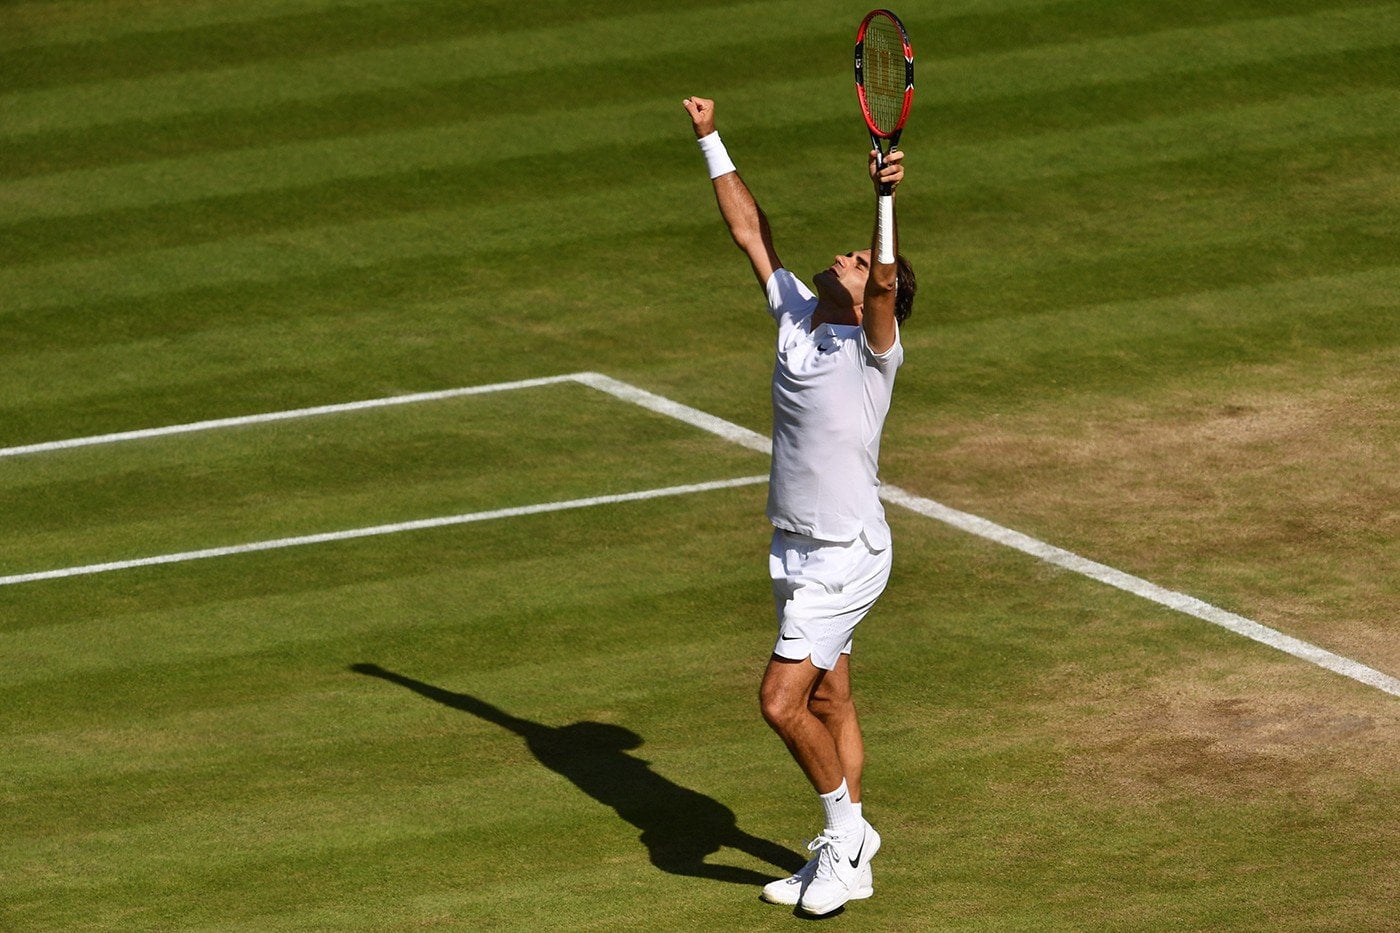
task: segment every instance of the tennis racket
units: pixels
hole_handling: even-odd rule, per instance
[[[909,113],[914,91],[914,72],[913,51],[902,23],[894,13],[885,9],[877,9],[868,13],[861,22],[856,39],[854,54],[855,81],[859,102],[870,134],[872,145],[878,153],[878,166],[883,169],[886,156],[896,148]],[[891,187],[882,183],[881,194],[890,194]]]

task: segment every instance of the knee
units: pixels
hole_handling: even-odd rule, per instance
[[[781,734],[789,730],[800,716],[805,714],[804,703],[801,697],[792,696],[789,692],[765,683],[760,692],[759,703],[762,716],[769,726]]]

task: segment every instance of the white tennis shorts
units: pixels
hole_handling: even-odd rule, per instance
[[[800,660],[810,657],[814,666],[831,671],[843,653],[850,653],[854,629],[872,607],[887,585],[892,563],[892,547],[873,552],[863,538],[844,543],[824,541],[776,528],[771,543],[769,563],[779,630],[773,653],[783,659]]]

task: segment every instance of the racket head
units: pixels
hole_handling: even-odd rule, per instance
[[[908,117],[914,93],[914,54],[902,22],[891,10],[877,9],[869,12],[862,21],[857,34],[854,53],[855,84],[863,116],[872,136],[884,139],[897,139]]]

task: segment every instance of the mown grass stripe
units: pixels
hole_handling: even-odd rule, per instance
[[[27,42],[19,35],[10,46],[0,37],[0,75],[7,90],[62,86],[287,59],[292,56],[345,53],[350,50],[524,30],[567,16],[571,23],[635,12],[631,6],[618,0],[581,6],[572,0],[531,0],[529,16],[523,16],[517,0],[474,0],[469,6],[456,0],[415,0],[411,2],[347,2],[291,3],[265,7],[223,4],[209,15],[182,23],[167,17],[164,23],[150,22],[135,24],[137,31],[97,30],[67,39],[39,34],[45,24],[34,16],[15,17],[35,26]],[[721,7],[731,0],[671,0],[670,7]],[[172,8],[152,5],[167,13]]]
[[[477,78],[503,79],[537,70],[539,61],[550,61],[549,69],[691,50],[700,42],[724,53],[719,37],[763,32],[777,18],[812,13],[810,1],[784,0],[780,3],[741,3],[725,9],[725,32],[717,33],[715,12],[706,10],[669,14],[643,13],[575,26],[542,28],[525,35],[458,39],[294,61],[15,93],[0,97],[0,134],[7,138],[129,121],[147,122],[204,111],[274,106],[378,89],[420,88]],[[1170,73],[1227,62],[1256,61],[1283,55],[1400,41],[1400,5],[1390,3],[1311,14],[1235,22],[1212,28],[1166,29],[1137,36],[1059,44],[1008,53],[979,54],[951,61],[932,61],[921,71],[920,90],[939,89],[937,100],[967,100],[1030,87],[1063,87],[1121,79],[1125,73]],[[637,34],[648,34],[645,45],[626,41]],[[529,57],[511,54],[523,46],[531,49]],[[833,19],[841,15],[833,3]]]
[[[1196,247],[1133,255],[1133,227],[1102,238],[1120,250],[1111,258],[1065,256],[1052,231],[1009,247],[989,228],[924,269],[946,283],[907,338],[949,358],[936,377],[916,370],[907,375],[946,407],[1016,404],[1018,397],[1081,392],[1138,392],[1184,371],[1285,360],[1317,348],[1342,353],[1394,337],[1376,326],[1378,302],[1397,290],[1385,268],[1356,274],[1357,267],[1391,262],[1358,231],[1316,225],[1302,243],[1258,233],[1257,246],[1250,246],[1251,228],[1224,220],[1214,236],[1187,224],[1185,234],[1203,240]],[[316,373],[356,373],[368,357],[388,372],[442,370],[444,381],[458,371],[458,340],[435,320],[461,306],[462,256],[439,260],[409,259],[317,276],[108,302],[75,315],[58,310],[15,321],[18,338],[5,362],[12,395],[0,414],[11,442],[150,424],[153,415],[173,421],[211,416],[206,398],[233,397],[242,411],[314,403],[364,391],[352,375],[328,379]],[[722,267],[733,258],[722,235],[703,214],[687,227],[631,231],[600,239],[585,236],[546,252],[575,257],[556,274],[587,277],[607,267],[615,250],[650,249],[663,270],[689,268],[697,243],[713,241],[701,254]],[[534,371],[576,366],[577,330],[536,345]],[[830,229],[825,205],[821,217],[784,217],[782,242],[799,244],[784,254],[798,269],[809,267],[800,248],[808,222]],[[432,348],[341,341],[341,334],[412,332],[434,335]],[[528,296],[497,308],[501,316],[533,331],[552,314]],[[723,300],[741,327],[757,327],[750,283],[736,279]],[[143,372],[141,384],[128,388],[85,378],[56,388],[53,373]],[[1079,199],[1072,185],[1046,203],[1010,198],[1019,211],[1057,213],[1060,198]],[[989,265],[980,277],[959,271],[991,251],[1006,256],[1016,275]],[[1185,190],[1161,201],[1162,217],[1140,216],[1140,224],[1173,226],[1174,203],[1193,194]],[[492,257],[505,268],[535,261],[542,251],[519,247]],[[685,272],[686,288],[710,288],[724,277]],[[72,341],[24,339],[27,332],[52,333],[61,319]],[[195,371],[163,365],[174,353],[202,361]],[[1273,190],[1294,205],[1311,200],[1285,186]],[[1203,205],[1213,200],[1215,187],[1193,189]],[[1101,236],[1091,224],[1076,239],[1097,242]],[[625,327],[650,320],[640,311],[627,314]],[[1264,155],[1283,171],[1291,162]],[[1027,277],[1046,287],[1025,288]],[[1139,204],[1158,201],[1147,191]]]
[[[566,592],[579,647],[604,648],[629,642],[625,632],[588,621],[630,610],[639,618],[660,604],[685,612],[688,601],[666,602],[689,591],[720,597],[765,612],[770,606],[765,592],[751,590],[752,556],[746,549],[716,557],[699,544],[742,524],[757,529],[763,494],[756,484],[706,494],[706,499],[684,507],[664,498],[633,502],[603,511],[567,510],[497,524],[495,528],[393,536],[333,550],[280,550],[255,560],[262,573],[248,574],[249,561],[203,561],[173,571],[90,576],[64,584],[0,588],[0,604],[8,609],[0,640],[10,664],[0,671],[1,726],[35,722],[28,712],[36,706],[55,712],[69,729],[89,728],[80,695],[55,693],[74,683],[86,691],[112,686],[110,697],[128,693],[142,702],[128,710],[122,703],[110,713],[112,723],[221,707],[230,694],[202,693],[194,700],[159,696],[160,671],[189,667],[214,680],[261,668],[264,652],[287,652],[305,658],[298,646],[332,643],[354,654],[361,642],[401,635],[395,607],[411,605],[423,610],[411,627],[413,642],[447,654],[464,641],[481,641],[473,662],[479,673],[499,671],[530,660],[530,652],[498,635],[512,627],[528,628],[551,618],[560,608],[559,593]],[[616,575],[596,573],[598,565],[644,567],[673,528],[678,508],[701,534],[679,552],[705,565],[686,574],[641,575],[622,588]],[[548,588],[507,586],[478,591],[472,581],[485,578],[509,581],[554,580]],[[11,768],[38,763],[17,753],[0,759],[0,781]],[[82,610],[89,600],[100,600],[108,611],[96,616]],[[727,459],[754,460],[747,452],[721,447]],[[722,530],[704,515],[737,516]],[[469,612],[461,604],[460,593],[474,591]],[[138,670],[153,676],[117,683]],[[560,567],[564,553],[577,562]],[[713,452],[712,439],[697,437]],[[678,424],[670,430],[694,434]]]
[[[1338,359],[1398,344],[1400,332],[1375,325],[1394,312],[1394,295],[1400,294],[1400,267],[1393,265],[1359,272],[1235,286],[1072,307],[1046,306],[1041,313],[1009,317],[991,315],[944,323],[926,337],[911,327],[909,340],[952,360],[945,373],[931,374],[913,370],[905,378],[917,394],[934,393],[943,407],[981,412],[1000,406],[1017,407],[1029,397],[1044,399],[1129,398],[1151,385],[1175,382],[1190,372],[1197,378],[1222,378],[1215,374],[1262,363],[1281,368],[1315,356],[1318,349]]]
[[[558,216],[600,221],[589,233],[602,238],[614,230],[664,229],[679,210],[678,199],[694,193],[693,183],[655,184],[611,200],[583,193],[554,199],[547,216],[536,212],[523,214],[513,205],[498,207],[487,204],[476,210],[427,210],[385,219],[338,224],[116,256],[89,262],[63,263],[0,271],[0,290],[9,296],[0,316],[56,303],[82,306],[105,297],[150,295],[193,287],[254,281],[269,282],[338,269],[348,269],[406,257],[489,256],[494,250],[532,241],[542,248],[577,237],[576,231],[559,227]],[[649,216],[642,202],[668,204],[667,217]]]
[[[465,118],[508,112],[522,118],[538,112],[593,107],[600,100],[649,107],[657,102],[656,88],[670,86],[676,74],[692,74],[709,95],[729,101],[732,90],[761,82],[800,79],[817,81],[812,90],[830,91],[832,101],[845,96],[825,79],[832,78],[830,37],[804,33],[785,44],[786,57],[769,56],[764,42],[756,41],[570,68],[563,71],[537,71],[516,76],[505,86],[467,81],[417,89],[406,102],[401,92],[371,91],[273,107],[193,114],[135,125],[123,124],[31,136],[12,142],[0,167],[0,180],[243,149],[259,149],[304,140],[324,140],[462,123]],[[1112,82],[1060,88],[1037,87],[974,101],[931,101],[926,90],[920,96],[919,121],[937,128],[937,138],[944,143],[1101,123],[1114,112],[1124,119],[1181,112],[1231,99],[1238,106],[1302,88],[1314,94],[1394,85],[1394,45],[1372,48],[1300,53],[1261,61],[1219,65],[1166,76],[1150,74]],[[741,76],[715,71],[714,60],[720,53],[751,62]],[[743,114],[726,106],[726,121]]]
[[[518,33],[466,37],[140,79],[119,80],[9,94],[0,98],[0,135],[12,137],[50,130],[98,125],[125,120],[149,120],[198,111],[253,106],[263,107],[377,88],[405,89],[452,80],[509,78],[513,74],[535,70],[540,61],[549,61],[552,68],[693,48],[697,41],[716,35],[721,21],[727,32],[757,29],[780,17],[811,13],[812,0],[746,1],[727,5],[722,16],[710,9],[670,12],[647,11],[576,23],[546,25]],[[647,35],[647,43],[628,41],[640,35]],[[836,15],[840,4],[824,0]]]
[[[393,217],[256,235],[87,260],[18,266],[0,271],[0,290],[9,296],[2,313],[15,314],[34,308],[151,294],[223,283],[264,281],[338,268],[350,268],[410,255],[484,254],[531,239],[541,246],[574,236],[574,229],[560,230],[555,218],[568,215],[600,238],[615,230],[662,229],[693,220],[697,181],[692,177],[619,187],[603,198],[596,191],[540,200],[543,211],[522,212],[514,205],[484,204],[477,209],[416,211]],[[949,147],[931,154],[927,173],[945,187],[986,186],[988,177],[1009,180],[1088,174],[1224,152],[1302,145],[1354,134],[1394,132],[1388,118],[1400,107],[1400,89],[1346,97],[1300,98],[1082,132],[1050,134],[984,146]],[[818,185],[834,170],[813,164],[809,178]]]
[[[429,127],[352,135],[29,176],[0,183],[1,217],[12,222],[48,217],[77,216],[103,211],[395,174],[450,169],[538,154],[540,138],[551,139],[551,155],[617,149],[620,135],[645,145],[674,139],[676,101],[654,99],[571,108],[562,105],[541,111],[453,121]],[[767,124],[775,132],[806,126],[831,126],[828,136],[845,137],[841,130],[850,123],[850,103],[844,94],[820,95],[821,105],[788,108],[784,120]],[[725,101],[740,132],[751,131],[742,115],[755,113],[762,98],[792,99],[813,88],[809,81],[785,79],[750,84]],[[1141,88],[1147,97],[1161,99],[1169,116],[1189,117],[1190,112],[1169,112],[1182,106],[1170,83]],[[936,110],[941,103],[958,104],[935,87],[920,97],[920,112],[936,124],[943,120]],[[1081,117],[1074,130],[1091,131],[1112,119],[1114,111],[1106,107],[1092,110],[1092,120]],[[1374,51],[1375,34],[1367,30],[1350,39],[1346,48],[1328,53]],[[1197,96],[1189,106],[1207,110],[1222,103],[1238,107],[1250,102]],[[1015,133],[1015,108],[1034,103],[1013,100],[1000,134]],[[1346,77],[1339,78],[1337,90],[1375,93],[1363,83],[1353,88]],[[1122,68],[1114,79],[1132,85],[1145,77]],[[1322,97],[1326,79],[1319,75],[1311,94]],[[948,145],[936,125],[927,138]],[[1361,70],[1349,79],[1364,82],[1372,72]],[[1163,117],[1151,110],[1136,115],[1139,120]],[[1202,70],[1222,66],[1221,61],[1201,61]],[[1026,121],[1021,133],[1037,131],[1034,121]],[[1289,91],[1286,83],[1268,96],[1282,96]],[[965,87],[967,80],[953,80],[949,86]],[[963,140],[957,145],[977,145],[981,142]]]
[[[249,575],[235,562],[192,564],[175,573],[90,577],[70,585],[6,589],[0,599],[42,616],[7,625],[0,635],[10,666],[0,671],[0,727],[15,735],[38,725],[35,710],[44,709],[42,738],[0,757],[0,782],[28,771],[34,778],[63,776],[54,753],[86,746],[81,735],[91,729],[91,709],[83,697],[99,692],[117,701],[103,720],[110,726],[158,726],[167,716],[175,730],[188,714],[239,716],[225,705],[243,695],[237,680],[258,675],[272,652],[307,658],[302,647],[315,644],[352,658],[365,642],[405,637],[391,609],[388,618],[378,607],[413,604],[424,609],[410,636],[416,645],[447,655],[465,640],[482,643],[473,660],[477,674],[494,677],[533,659],[516,641],[497,642],[499,632],[547,624],[560,608],[558,594],[565,590],[579,639],[600,650],[632,646],[626,632],[591,625],[588,619],[634,611],[640,616],[660,603],[681,608],[716,596],[761,613],[769,608],[767,594],[750,586],[751,554],[703,554],[705,567],[687,574],[637,575],[623,591],[615,577],[597,575],[595,564],[646,566],[672,520],[674,506],[660,500],[631,504],[606,520],[575,510],[476,535],[440,534],[377,541],[331,563],[315,552],[281,552],[268,558],[265,575]],[[483,575],[504,580],[554,579],[552,588],[507,588],[478,592],[469,615],[458,612],[457,595]],[[750,519],[761,509],[762,492],[745,486],[725,502],[712,496],[706,508]],[[224,685],[189,698],[164,696],[159,682],[173,670]],[[109,751],[133,771],[150,764],[139,749],[126,756],[118,736]],[[100,617],[85,613],[74,597],[74,586],[109,606]],[[533,534],[547,528],[553,547],[521,547]],[[206,762],[222,753],[202,746],[190,750],[193,760]],[[562,569],[557,547],[564,543],[579,563]],[[634,522],[654,525],[654,532],[635,534]],[[262,625],[261,620],[296,620],[294,624]]]
[[[1358,177],[1318,174],[1315,163],[1268,153],[1240,162],[1227,158],[1209,166],[1220,175],[1209,188],[1179,188],[1199,168],[1189,163],[1151,174],[1154,185],[1143,186],[1135,174],[1089,190],[1081,184],[1048,189],[1037,181],[1004,194],[1030,216],[1057,217],[1067,209],[1081,211],[1076,244],[1063,245],[1057,223],[1024,222],[1013,245],[1001,241],[997,215],[959,225],[963,232],[940,249],[934,274],[942,284],[935,318],[940,328],[984,318],[1012,318],[1087,304],[1216,289],[1341,273],[1389,261],[1386,244],[1395,232],[1383,223],[1383,204],[1398,175],[1368,175],[1368,165],[1383,163],[1374,150],[1363,150],[1348,164]],[[444,269],[459,277],[459,263],[409,262],[345,277],[317,304],[297,297],[309,284],[293,278],[271,286],[167,295],[149,307],[138,300],[106,302],[59,329],[60,311],[14,320],[6,363],[16,387],[7,412],[13,424],[29,418],[34,393],[52,371],[97,371],[148,356],[171,352],[172,340],[200,359],[213,359],[226,344],[284,328],[290,316],[309,342],[318,343],[337,328],[392,329],[392,321],[431,313]],[[587,255],[605,256],[606,249],[658,248],[657,235],[640,231],[591,246]],[[295,364],[305,346],[281,343],[258,358],[264,364]],[[701,237],[714,226],[702,217],[691,226],[665,230],[668,261],[688,230]],[[800,244],[806,235],[804,220],[782,218],[779,245]],[[344,315],[342,291],[359,297],[369,310]],[[371,282],[401,282],[402,290],[363,292]],[[1274,195],[1261,204],[1251,186],[1265,185]],[[1133,204],[1119,208],[1122,191],[1135,192]],[[961,210],[941,195],[938,211]],[[584,241],[562,247],[576,255]],[[914,211],[910,223],[931,223]],[[1236,224],[1239,216],[1253,216],[1253,224]]]
[[[1202,333],[1202,319],[1216,320],[1222,330],[1241,329],[1255,320],[1260,308],[1274,309],[1278,318],[1266,316],[1258,320],[1258,327],[1276,326],[1279,319],[1313,310],[1327,315],[1335,307],[1364,310],[1392,297],[1400,287],[1400,265],[1391,264],[1348,273],[1272,281],[1189,292],[1177,295],[1120,300],[1074,307],[1047,307],[1042,314],[1015,319],[988,317],[948,322],[940,330],[938,338],[953,353],[971,352],[977,345],[993,347],[1017,330],[1020,339],[1044,347],[1050,353],[1063,352],[1064,346],[1057,346],[1053,332],[1059,332],[1064,343],[1072,342],[1077,332],[1090,329],[1095,319],[1113,319],[1124,340],[1143,341],[1153,344],[1176,343],[1188,333]],[[1400,333],[1374,332],[1378,342],[1393,343],[1400,339]],[[1166,341],[1167,334],[1175,335],[1176,340]]]
[[[1110,83],[1128,77],[1190,73],[1208,67],[1256,63],[1301,54],[1387,46],[1400,42],[1400,4],[1391,2],[1326,9],[1312,13],[1230,21],[1217,26],[1160,29],[1135,35],[1049,45],[952,59],[920,61],[918,94],[921,104],[932,88],[935,101],[970,101],[1026,89],[1052,89]]]
[[[283,59],[291,52],[304,57],[536,28],[539,23],[601,18],[636,12],[619,0],[582,7],[567,0],[533,0],[528,18],[512,0],[476,0],[469,7],[453,0],[434,0],[410,4],[341,5],[328,12],[290,9],[284,14],[244,22],[215,24],[13,49],[0,58],[0,86],[12,91],[134,78]],[[1005,49],[1139,33],[1149,28],[1202,28],[1236,20],[1312,12],[1337,5],[1335,0],[1239,0],[1232,4],[1202,4],[1187,8],[1174,0],[1146,0],[1105,7],[1100,0],[1061,0],[1043,4],[959,12],[941,4],[936,16],[914,16],[912,24],[919,34],[920,55],[932,60]],[[830,19],[816,30],[785,30],[784,52],[789,64],[804,57],[799,49],[818,39],[829,52],[832,35],[849,42],[850,23]],[[711,8],[720,16],[729,0],[671,0],[668,9]],[[765,50],[744,57],[747,70],[776,61],[767,39]],[[674,74],[689,71],[689,59],[677,59]]]
[[[72,0],[9,0],[6,13],[12,28],[0,34],[0,50],[17,49],[125,39],[137,45],[147,35],[223,29],[282,21],[291,17],[335,20],[343,16],[358,17],[365,9],[381,8],[381,14],[393,17],[441,8],[468,14],[495,29],[502,25],[495,11],[510,12],[515,23],[526,24],[553,16],[581,17],[633,10],[636,5],[622,2],[581,4],[574,0],[531,0],[527,17],[516,0],[475,0],[468,8],[458,0],[240,0],[235,4],[222,0],[180,0],[158,4],[144,0],[105,0],[101,4]],[[1048,5],[1054,0],[949,0],[939,5],[943,16],[975,16]],[[709,6],[723,7],[729,0],[701,0]]]
[[[237,4],[223,0],[183,0],[167,3],[153,3],[140,0],[109,0],[96,4],[74,0],[15,0],[6,4],[6,16],[10,28],[0,34],[0,51],[126,37],[138,37],[144,34],[238,25],[277,19],[296,14],[333,16],[339,11],[364,7],[395,5],[413,7],[422,5],[423,0],[240,0]]]
[[[560,165],[556,159],[540,156],[375,176],[372,186],[353,180],[318,183],[294,189],[100,212],[78,217],[35,219],[0,227],[0,254],[13,266],[93,258],[296,229],[306,224],[350,223],[426,209],[473,209],[489,190],[496,205],[533,203],[534,198],[510,186],[515,177],[547,176],[558,194],[589,189],[603,202],[636,185],[636,163],[658,166],[657,176],[669,176],[685,151],[671,143],[589,150]],[[1400,162],[1388,158],[1385,140],[1336,139],[1332,150],[1358,153],[1331,171],[1324,187],[1293,164],[1315,150],[1315,144],[1277,149],[1271,161],[1256,153],[1210,153],[1193,161],[1208,161],[1216,182],[1212,199],[1189,198],[1176,189],[1182,170],[1177,166],[1160,183],[1151,171],[1130,168],[1070,177],[1092,182],[1100,200],[1123,183],[1154,192],[1155,198],[1130,205],[1128,217],[1115,203],[1113,224],[1103,224],[1101,252],[1114,254],[1128,239],[1143,247],[1159,241],[1178,248],[1184,234],[1193,245],[1206,238],[1246,235],[1232,224],[1241,208],[1273,218],[1287,212],[1289,224],[1315,225],[1325,216],[1346,222],[1384,200],[1394,184]],[[982,190],[980,186],[957,184],[956,172],[946,173],[937,193],[944,210]],[[1304,201],[1260,202],[1256,192],[1259,173]],[[850,147],[810,146],[807,154],[814,164],[834,164]],[[977,254],[977,264],[1006,264],[1001,254]],[[1045,202],[1043,179],[1022,196]],[[756,169],[767,169],[768,160],[758,153],[750,160]],[[1099,213],[1088,206],[1078,208],[1092,224]],[[1360,154],[1369,150],[1381,154],[1363,166]],[[1314,210],[1324,205],[1336,206],[1320,217]],[[770,201],[767,208],[781,212],[783,203]],[[1247,236],[1262,236],[1257,226]]]
[[[1014,317],[995,303],[1005,291],[993,291],[986,305],[967,300],[968,310],[945,317],[940,307],[925,308],[905,341],[947,360],[934,372],[915,369],[905,376],[921,397],[938,397],[940,410],[979,412],[990,406],[1017,406],[1028,397],[1053,398],[1097,393],[1136,394],[1188,372],[1205,373],[1259,363],[1278,365],[1321,349],[1338,356],[1395,341],[1396,334],[1375,324],[1389,313],[1386,301],[1400,289],[1400,274],[1390,267],[1200,289],[1189,279],[1179,281],[1169,295],[1157,284],[1151,297],[1132,299],[1109,293],[1107,303],[1083,303],[1080,290],[1028,297],[1010,304]],[[154,410],[176,420],[207,413],[202,399],[222,393],[246,410],[273,406],[285,399],[317,400],[358,391],[351,379],[307,379],[305,372],[353,372],[363,368],[365,350],[332,345],[333,333],[347,329],[378,330],[430,320],[441,301],[325,318],[303,344],[284,342],[274,350],[243,350],[241,340],[259,348],[277,340],[286,328],[233,320],[180,337],[178,347],[159,337],[94,349],[23,355],[8,363],[16,398],[2,413],[17,440],[148,423]],[[153,373],[131,390],[85,379],[57,389],[44,379],[54,371],[91,372],[126,368]],[[553,369],[576,364],[572,340],[542,345],[531,358]],[[421,351],[389,351],[371,357],[377,365],[391,370],[424,365]],[[746,330],[762,326],[752,294],[738,289],[731,299]],[[202,360],[196,372],[160,366],[174,353]],[[446,336],[438,356],[449,363],[459,357]],[[976,292],[974,282],[940,302]],[[280,303],[300,310],[293,296]],[[627,319],[643,326],[644,315]]]

